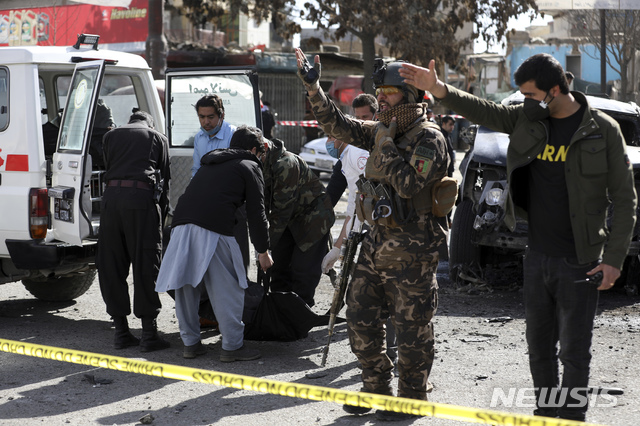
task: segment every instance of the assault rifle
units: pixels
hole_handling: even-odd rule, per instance
[[[330,344],[334,333],[333,332],[337,317],[337,315],[344,305],[344,300],[347,287],[351,275],[352,275],[355,264],[355,257],[358,246],[365,236],[361,226],[360,232],[350,231],[348,237],[344,239],[341,252],[341,266],[339,275],[336,279],[336,271],[332,269],[329,273],[332,284],[335,288],[332,303],[330,310],[328,326],[328,341],[323,350],[323,354],[321,362],[321,366],[325,366]]]

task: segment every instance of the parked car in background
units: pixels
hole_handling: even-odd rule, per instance
[[[315,139],[305,144],[301,150],[300,155],[314,172],[318,174],[322,172],[332,173],[333,167],[338,160],[334,158],[327,153],[326,146],[327,137],[320,137],[322,138]]]
[[[472,282],[479,284],[487,283],[485,273],[492,268],[498,271],[509,265],[521,267],[523,256],[528,242],[527,237],[528,225],[525,219],[517,218],[516,230],[512,233],[503,223],[504,205],[508,192],[506,157],[509,140],[508,135],[480,126],[473,126],[469,131],[468,141],[471,145],[459,167],[463,178],[452,225],[449,248],[450,277],[459,283]],[[627,151],[635,173],[636,192],[640,192],[640,108],[634,103],[626,103],[599,97],[587,96],[590,105],[608,114],[619,123],[627,144]],[[623,286],[629,295],[639,295],[640,286],[640,225],[637,223],[622,274],[617,283]],[[504,105],[522,104],[524,97],[517,92],[502,101]]]

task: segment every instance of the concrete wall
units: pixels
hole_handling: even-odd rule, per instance
[[[531,45],[525,44],[526,45],[514,46],[512,51],[508,58],[511,75],[511,83],[515,86],[513,75],[522,62],[530,56],[540,53],[546,53],[551,55],[556,58],[566,70],[566,57],[573,55],[573,46],[569,44],[553,45],[541,45],[535,44]],[[576,78],[600,84],[600,57],[599,52],[595,46],[591,45],[582,45],[580,49],[581,75],[576,75]],[[621,77],[613,68],[607,65],[606,70],[606,75],[607,81],[617,80]]]
[[[585,45],[580,48],[582,55],[582,74],[581,78],[584,80],[600,84],[601,78],[600,68],[601,68],[600,54],[598,49],[593,45]],[[606,81],[616,80],[620,79],[620,74],[607,64],[606,71]]]
[[[508,58],[510,73],[510,78],[511,84],[515,87],[517,87],[513,78],[513,76],[518,67],[528,58],[533,55],[540,53],[550,54],[558,60],[563,67],[566,67],[566,56],[571,54],[573,49],[571,45],[562,45],[558,46],[552,45],[534,45],[524,44],[526,45],[514,46],[512,51]]]

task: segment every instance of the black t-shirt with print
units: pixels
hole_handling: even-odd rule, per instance
[[[529,226],[529,244],[532,249],[555,257],[576,257],[576,251],[570,217],[568,193],[564,170],[567,151],[572,137],[578,129],[585,111],[584,104],[577,112],[567,118],[549,118],[549,140],[542,153],[528,166],[529,192],[528,208]]]

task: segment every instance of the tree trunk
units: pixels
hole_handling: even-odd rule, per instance
[[[374,94],[373,83],[371,78],[373,71],[374,60],[376,56],[375,53],[375,42],[376,32],[363,32],[361,35],[362,48],[363,52],[363,65],[364,85],[363,89],[365,93]]]
[[[620,75],[621,85],[621,100],[626,102],[630,100],[629,98],[628,81],[627,70],[628,72],[628,62],[626,57],[623,60],[624,64],[624,68],[621,63],[621,70],[623,70]]]
[[[145,50],[147,61],[151,68],[154,79],[164,79],[166,64],[166,59],[168,48],[168,44],[163,31],[163,18],[164,4],[162,0],[149,0],[148,36],[146,41]]]

